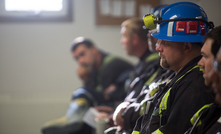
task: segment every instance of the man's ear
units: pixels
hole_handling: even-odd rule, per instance
[[[184,45],[184,52],[188,52],[192,50],[192,46],[193,47],[191,43],[187,42],[186,42],[182,45]]]
[[[134,45],[139,44],[139,36],[137,34],[133,34],[132,36],[132,40]]]

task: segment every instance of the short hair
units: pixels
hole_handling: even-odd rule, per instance
[[[92,48],[90,47],[94,46],[94,44],[91,40],[84,37],[77,37],[73,42],[71,48],[71,52],[75,51],[77,47],[81,45],[84,45],[88,48]]]
[[[144,41],[147,41],[147,38],[148,30],[144,28],[144,23],[142,19],[136,18],[132,18],[125,20],[121,25],[122,29],[124,26],[130,35],[135,34],[137,34],[140,38],[141,39]]]
[[[208,38],[213,39],[212,48],[211,46],[211,51],[215,58],[217,54],[221,45],[221,26],[218,26],[216,27],[209,32],[206,36],[204,40],[204,43]]]

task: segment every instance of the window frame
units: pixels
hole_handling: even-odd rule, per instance
[[[16,16],[16,15],[12,13],[10,14],[11,11],[8,11],[10,15],[5,14],[1,13],[0,14],[0,23],[5,22],[65,22],[72,21],[73,19],[73,5],[72,0],[64,0],[65,3],[64,8],[64,14],[60,15],[54,15],[56,14],[44,16],[45,15],[36,15],[32,14],[27,16],[26,15],[22,16]],[[3,10],[5,10],[5,0],[0,0],[0,8]],[[29,11],[22,11],[20,12],[24,12],[28,13]],[[7,12],[6,10],[5,12]]]

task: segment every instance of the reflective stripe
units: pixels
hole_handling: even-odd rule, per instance
[[[211,104],[207,104],[205,105],[194,114],[190,121],[193,126],[195,124],[198,119],[199,121],[197,124],[197,126],[201,125],[202,123],[202,121],[197,118],[199,118],[199,113],[200,115],[201,111],[211,106]]]
[[[154,53],[150,55],[145,59],[145,62],[147,62],[155,60],[155,59],[159,58],[159,54],[158,53]]]
[[[167,36],[172,37],[173,35],[173,29],[174,21],[171,21],[168,23]],[[175,15],[170,18],[171,19],[173,19],[177,17],[177,15]]]
[[[221,123],[221,117],[216,121],[219,123]]]
[[[152,74],[150,78],[145,82],[145,85],[147,85],[151,84],[157,75],[158,73],[161,69],[159,68],[153,73],[155,74]]]
[[[181,79],[188,73],[192,71],[192,70],[196,68],[201,68],[198,66],[197,65],[195,66],[188,71],[178,79],[175,81],[177,82]],[[198,70],[202,71],[200,69]]]
[[[167,103],[169,96],[171,88],[170,88],[163,97],[160,103],[159,108],[159,114],[161,115],[162,114],[162,110],[166,110],[167,108]],[[185,74],[187,74],[193,70],[197,68],[201,68],[200,67],[196,65],[197,66],[195,66],[189,70],[187,72],[177,79],[175,83],[176,83],[180,80],[185,76],[187,75]]]
[[[201,66],[199,70],[202,71],[203,71],[203,68]]]
[[[72,101],[75,102],[78,106],[87,105],[88,105],[88,101],[84,98],[78,98]]]
[[[102,64],[99,70],[101,70],[98,72],[101,72],[106,66],[106,65],[118,57],[115,56],[109,55],[107,56],[103,59],[103,60]]]
[[[139,134],[139,131],[133,131],[132,134]]]
[[[163,97],[159,106],[159,114],[161,115],[162,114],[162,110],[166,110],[167,108],[167,103],[170,92],[171,88],[170,88]]]
[[[152,133],[150,134],[164,134],[158,129]]]

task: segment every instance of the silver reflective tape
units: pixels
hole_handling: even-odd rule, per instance
[[[167,36],[172,37],[173,33],[173,29],[174,21],[172,21],[168,23]],[[173,19],[177,17],[177,15],[175,15],[170,18],[171,19]]]

